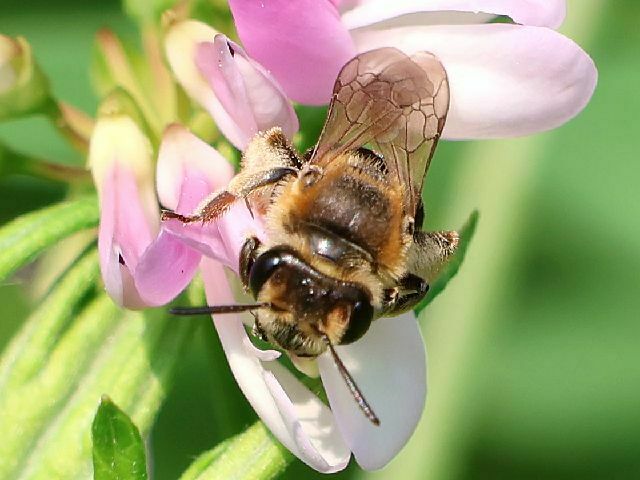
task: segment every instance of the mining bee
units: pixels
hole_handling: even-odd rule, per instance
[[[238,260],[242,284],[254,296],[257,304],[178,309],[177,314],[251,311],[255,318],[254,333],[288,353],[292,358],[315,357],[328,350],[358,405],[371,423],[381,423],[333,347],[351,343],[363,336],[376,318],[397,315],[413,307],[426,295],[429,285],[456,249],[459,235],[454,231],[422,232],[424,214],[421,196],[423,181],[444,125],[450,103],[446,72],[436,56],[424,51],[409,56],[394,48],[383,48],[359,54],[343,66],[336,81],[325,124],[316,146],[303,156],[294,149],[278,127],[256,135],[243,154],[242,169],[225,190],[214,192],[191,217],[165,211],[164,218],[177,218],[183,222],[210,222],[221,216],[234,202],[244,199],[252,212],[263,217],[268,239],[266,244],[254,237],[246,239]]]

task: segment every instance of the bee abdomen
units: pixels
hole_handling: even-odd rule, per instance
[[[345,173],[319,191],[312,206],[309,210],[306,221],[316,225],[363,248],[373,256],[377,256],[386,239],[386,234],[392,221],[393,207],[390,202],[377,185],[366,182],[361,179]]]

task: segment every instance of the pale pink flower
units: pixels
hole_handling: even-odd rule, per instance
[[[591,58],[574,42],[554,30],[563,22],[566,2],[559,0],[349,0],[339,1],[317,0],[267,0],[261,1],[229,0],[239,35],[248,53],[271,72],[291,98],[302,103],[324,104],[329,102],[334,79],[341,66],[358,52],[386,46],[396,47],[410,54],[425,50],[433,53],[444,63],[450,83],[451,105],[443,137],[449,139],[496,138],[524,135],[555,128],[572,118],[586,105],[595,87],[597,72]],[[487,23],[497,16],[508,16],[516,23]]]
[[[552,128],[574,116],[587,103],[596,82],[596,70],[588,56],[573,42],[553,30],[562,22],[565,2],[533,0],[454,1],[364,0],[357,1],[321,0],[230,0],[240,37],[248,52],[200,22],[184,21],[171,26],[166,37],[166,54],[177,80],[194,101],[207,110],[230,141],[241,150],[257,132],[279,125],[290,139],[299,127],[288,97],[311,105],[328,103],[339,68],[356,53],[381,46],[396,46],[410,53],[420,50],[432,51],[444,62],[451,86],[451,108],[444,136],[450,138],[486,138],[520,135]],[[422,413],[426,394],[426,355],[420,330],[413,314],[375,321],[364,337],[353,345],[335,347],[382,422],[377,428],[360,411],[327,353],[306,365],[305,371],[320,373],[331,407],[327,407],[276,360],[281,354],[274,350],[259,351],[251,342],[240,315],[218,316],[213,319],[234,375],[252,406],[278,439],[300,459],[318,471],[329,473],[344,469],[352,454],[364,469],[380,469],[396,455],[410,437]],[[130,215],[109,198],[119,195],[134,203],[149,206],[148,183],[132,175],[133,183],[117,186],[102,179],[102,197],[107,242],[103,242],[107,268],[102,272],[125,271],[132,294],[144,305],[167,302],[181,290],[199,265],[204,279],[209,305],[235,303],[222,266],[237,271],[240,247],[247,235],[267,239],[260,218],[253,218],[241,201],[219,220],[205,225],[166,221],[159,227],[151,221],[140,227],[140,240],[129,230],[116,228],[111,218]],[[231,177],[230,167],[219,154],[182,127],[173,125],[164,134],[157,167],[157,191],[162,206],[188,214],[211,192],[224,187]],[[507,15],[523,25],[485,23],[497,15]],[[131,243],[136,254],[118,264],[116,255]],[[176,281],[176,265],[186,265]]]
[[[179,294],[190,281],[198,266],[201,255],[159,224],[160,213],[154,189],[151,145],[135,122],[129,116],[117,114],[100,117],[91,138],[89,160],[99,196],[100,210],[100,222],[98,244],[101,271],[107,293],[120,305],[132,309],[165,304]],[[232,168],[221,156],[217,162],[211,162],[203,170],[208,176],[193,168],[185,176],[178,176],[174,166],[171,173],[176,175],[175,197],[170,198],[165,194],[164,202],[170,207],[187,214],[197,206],[199,191],[222,187],[233,175]],[[166,163],[161,161],[159,165],[161,176]]]
[[[260,417],[282,443],[307,464],[321,472],[336,472],[348,464],[352,451],[363,468],[380,468],[396,455],[411,435],[423,410],[426,392],[426,363],[424,343],[414,314],[407,314],[392,320],[382,319],[376,322],[362,340],[352,345],[337,347],[345,363],[357,380],[381,419],[381,427],[374,427],[359,410],[330,357],[323,355],[312,369],[321,375],[329,397],[331,408],[325,405],[276,360],[281,354],[274,350],[262,351],[253,346],[239,315],[217,316],[214,321],[233,372],[241,388]],[[241,148],[258,131],[278,124],[290,138],[297,129],[297,120],[283,91],[271,76],[237,45],[200,23],[189,21],[174,26],[167,36],[167,55],[178,80],[189,94],[216,119],[220,128]],[[235,303],[222,269],[222,264],[237,272],[240,249],[245,238],[253,234],[266,240],[261,219],[252,217],[241,201],[216,222],[207,225],[193,224],[184,225],[175,219],[163,222],[165,229],[205,255],[201,265],[209,305]],[[163,164],[181,164],[194,153],[187,143],[196,141],[183,131],[181,144],[165,136],[158,167],[158,188],[163,205],[171,207],[164,194],[181,175],[169,175],[165,184],[160,173]],[[231,61],[237,62],[235,68],[228,67]],[[380,383],[378,375],[386,380]],[[164,147],[173,143],[173,148]]]
[[[291,138],[298,129],[298,120],[288,98],[275,80],[260,64],[248,57],[242,48],[204,23],[193,20],[186,20],[173,25],[168,31],[165,42],[167,57],[171,67],[177,79],[192,99],[209,112],[222,132],[232,144],[242,150],[256,133],[277,125],[281,127],[284,133]]]

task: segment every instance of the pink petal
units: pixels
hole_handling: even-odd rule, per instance
[[[225,246],[228,258],[233,260],[228,266],[238,273],[239,263],[238,265],[240,251],[246,239],[250,237],[254,236],[263,241],[267,238],[262,222],[258,219],[254,219],[251,215],[244,202],[240,201],[235,203],[223,217],[217,222],[220,236]]]
[[[169,232],[163,229],[156,240],[148,248],[140,260],[134,274],[135,284],[140,296],[148,306],[164,305],[172,300],[188,285],[196,271],[200,262],[201,254],[193,249]]]
[[[245,145],[259,131],[265,131],[275,126],[280,126],[287,137],[292,138],[298,128],[297,117],[288,99],[273,77],[260,65],[248,57],[242,48],[223,35],[217,34],[213,43],[205,42],[199,44],[196,53],[196,62],[201,72],[206,78],[221,104],[246,136]]]
[[[238,266],[238,257],[232,257],[228,255],[227,248],[220,235],[217,223],[200,224],[198,223],[184,224],[177,220],[167,220],[162,223],[162,228],[169,232],[190,247],[196,250],[202,254],[217,261],[226,266],[237,270]]]
[[[134,286],[132,274],[135,270],[140,258],[152,240],[152,226],[149,225],[147,212],[142,204],[141,193],[134,173],[125,166],[114,162],[111,167],[111,171],[103,176],[100,188],[100,201],[101,217],[99,230],[98,243],[101,270],[106,290],[116,303],[127,308],[141,308],[145,306]]]
[[[264,66],[271,72],[290,97],[299,102],[318,105],[328,103],[336,76],[340,69],[355,53],[352,41],[346,29],[341,22],[334,5],[325,0],[268,0],[260,1],[230,0],[230,5],[238,32],[244,46],[250,55]]]
[[[488,18],[486,14],[509,16],[514,22],[526,25],[551,27],[556,28],[560,26],[564,19],[566,11],[566,2],[562,0],[431,0],[427,3],[423,0],[360,0],[351,9],[344,12],[342,16],[343,23],[349,30],[371,26],[383,22],[385,27],[397,26],[400,21],[404,26],[411,25],[417,26],[447,23],[451,24],[474,23],[484,23]],[[393,18],[397,19],[396,25],[389,23]],[[475,16],[470,14],[480,14]]]
[[[354,35],[358,49],[364,51],[383,46],[394,46],[410,53],[422,50],[430,51],[439,57],[448,72],[451,95],[451,104],[443,138],[455,139],[514,137],[552,129],[561,125],[579,113],[589,101],[596,85],[597,71],[591,58],[573,41],[550,29],[506,24],[487,25],[474,25],[410,27],[381,31],[359,32]]]
[[[327,473],[343,469],[349,461],[350,453],[340,436],[330,411],[322,402],[276,362],[261,362],[262,355],[256,355],[254,346],[247,348],[248,337],[244,328],[241,317],[237,315],[219,315],[213,319],[231,368],[241,389],[262,420],[279,440],[300,459],[316,470]],[[224,304],[233,302],[233,297],[221,266],[212,260],[206,259],[202,261],[202,272],[209,304]]]
[[[266,238],[261,222],[251,216],[245,205],[241,202],[237,202],[216,222],[184,224],[177,220],[170,220],[163,222],[163,228],[170,232],[191,247],[237,272],[239,267],[239,252],[246,239],[251,236],[255,236],[262,240]]]
[[[178,124],[172,124],[165,130],[159,152],[157,168],[157,190],[161,203],[167,208],[177,210],[178,203],[182,202],[180,213],[186,214],[191,213],[206,196],[212,192],[224,188],[234,175],[233,168],[229,162],[212,147],[194,135],[186,128]],[[188,187],[185,188],[184,183],[187,176],[190,178]]]
[[[158,194],[163,205],[182,214],[191,214],[210,193],[224,189],[233,176],[233,168],[217,151],[188,131],[185,127],[175,124],[166,129],[160,149],[157,171]],[[264,233],[260,222],[254,220],[243,203],[236,204],[216,222],[184,224],[176,219],[163,222],[163,228],[197,251],[212,258],[237,271],[238,265],[239,251],[247,236],[254,235],[264,239]]]
[[[232,178],[233,170],[229,163],[211,147],[193,135],[185,127],[175,124],[166,129],[160,149],[157,171],[157,178],[159,195],[164,204],[182,214],[191,214],[211,192],[224,186]],[[192,240],[184,237],[186,227],[173,219],[171,222],[163,222],[161,233],[145,252],[135,270],[135,284],[141,296],[147,304],[155,306],[165,304],[174,298],[187,286],[194,274],[200,261],[201,253]],[[217,250],[225,254],[225,247],[216,228],[204,228],[201,224],[188,226],[207,241],[207,245],[216,245]]]
[[[380,426],[373,425],[363,414],[348,390],[329,353],[322,354],[318,360],[320,372],[331,407],[337,421],[338,427],[361,467],[367,470],[381,469],[400,451],[412,434],[423,412],[426,393],[426,359],[423,339],[415,317],[411,312],[394,318],[376,320],[361,340],[350,345],[335,347],[342,360],[380,420]]]
[[[202,42],[212,42],[218,32],[202,22],[187,20],[173,25],[166,34],[165,41],[165,48],[168,61],[177,80],[191,98],[208,111],[215,121],[218,127],[232,144],[241,149],[245,147],[248,136],[238,125],[222,105],[216,96],[211,87],[200,71],[196,64],[196,46]]]

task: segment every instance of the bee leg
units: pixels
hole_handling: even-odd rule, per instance
[[[428,283],[422,278],[416,275],[409,273],[399,280],[396,286],[385,290],[384,295],[382,311],[381,316],[395,316],[410,309],[422,300],[428,291],[429,287]]]
[[[254,237],[250,237],[245,240],[240,252],[239,267],[240,276],[243,287],[246,293],[249,289],[249,275],[254,262],[258,255],[258,250],[262,244],[258,238]]]
[[[424,279],[429,283],[433,282],[456,250],[459,242],[459,234],[455,231],[436,231],[432,232],[420,231],[416,231],[413,236],[413,243],[410,248],[408,254],[408,271],[413,274]]]
[[[434,232],[416,231],[413,235],[413,242],[409,250],[407,264],[409,273],[400,279],[394,287],[385,290],[381,316],[391,316],[399,314],[412,308],[422,300],[428,291],[429,283],[433,282],[456,250],[459,240],[458,232],[452,231],[438,231]]]
[[[185,223],[200,222],[210,222],[223,215],[234,202],[239,199],[245,198],[250,194],[258,189],[274,184],[288,176],[293,175],[297,175],[299,169],[288,166],[282,166],[256,172],[250,171],[243,171],[236,176],[229,184],[228,189],[215,192],[204,201],[201,208],[194,215],[186,216],[170,211],[164,210],[162,213],[162,219],[177,219]]]
[[[269,341],[266,333],[259,323],[257,318],[256,316],[251,332],[254,337],[258,338],[263,341],[267,342]]]

